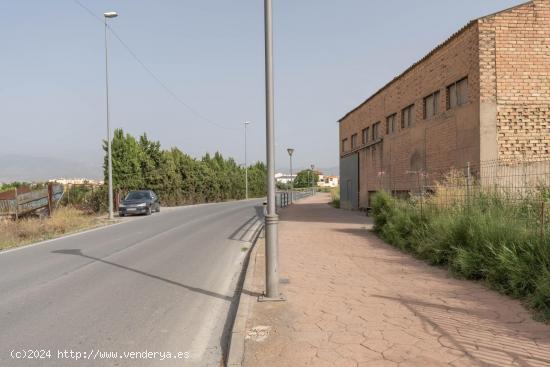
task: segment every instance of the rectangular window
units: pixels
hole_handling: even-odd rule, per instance
[[[367,143],[369,139],[369,127],[362,129],[362,144],[367,144]]]
[[[414,105],[410,105],[402,110],[401,128],[403,129],[406,128],[411,127],[414,123]]]
[[[386,133],[389,134],[393,134],[396,130],[396,114],[391,114],[393,115],[388,116],[386,120]]]
[[[468,78],[466,77],[452,84],[447,87],[447,109],[451,109],[465,104],[468,102]]]
[[[379,128],[380,122],[378,122],[372,125],[372,140],[378,140],[380,136],[379,135]]]
[[[357,134],[353,134],[351,137],[351,146],[352,150],[356,148],[357,146]]]
[[[342,141],[342,152],[346,152],[348,150],[347,145],[348,139],[346,138],[345,137]]]
[[[437,115],[439,112],[439,105],[440,93],[441,92],[437,91],[424,98],[424,119],[428,119],[433,117]]]

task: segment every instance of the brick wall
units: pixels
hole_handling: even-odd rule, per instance
[[[479,46],[477,22],[473,22],[460,31],[450,39],[343,118],[340,122],[340,142],[345,138],[351,139],[352,134],[357,133],[361,144],[361,129],[380,121],[380,134],[383,140],[377,143],[368,142],[366,146],[359,146],[360,207],[368,207],[368,192],[378,190],[381,186],[390,190],[413,190],[417,185],[417,176],[410,171],[431,171],[440,167],[463,166],[468,162],[477,163],[479,159]],[[468,82],[469,101],[464,105],[450,110],[446,110],[446,86],[467,76]],[[435,117],[424,119],[424,96],[439,90],[439,112]],[[414,124],[410,127],[401,128],[402,109],[414,103]],[[397,131],[392,134],[386,134],[386,116],[397,113]],[[340,152],[343,157],[351,152]]]
[[[480,67],[481,73],[480,94],[481,102],[496,103],[496,137],[498,144],[498,158],[504,160],[547,157],[550,152],[550,0],[537,0],[518,7],[479,20],[480,46]]]

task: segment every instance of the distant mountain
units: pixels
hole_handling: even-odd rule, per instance
[[[7,155],[0,155],[0,182],[25,181],[45,181],[54,178],[78,178],[103,179],[102,169],[101,165],[56,158],[39,157],[11,154]]]

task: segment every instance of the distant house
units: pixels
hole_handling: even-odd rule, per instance
[[[317,186],[320,187],[338,187],[339,185],[339,176],[331,176],[327,175],[319,174],[319,178],[317,182]]]
[[[64,178],[58,178],[56,179],[52,179],[48,181],[51,182],[57,183],[68,186],[73,185],[84,185],[95,186],[99,186],[104,184],[104,181],[84,178],[74,178],[70,179]]]
[[[288,184],[295,179],[297,175],[295,174],[292,175],[284,173],[276,173],[275,175],[275,179],[277,183],[286,184]]]

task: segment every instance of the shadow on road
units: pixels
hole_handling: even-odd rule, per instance
[[[151,274],[135,269],[131,268],[118,264],[99,258],[93,257],[85,254],[79,249],[66,249],[62,250],[51,251],[54,253],[79,256],[110,265],[146,276],[155,279],[174,285],[184,288],[191,291],[220,299],[227,301],[232,301],[234,297],[230,297],[206,290],[190,286],[155,275]]]
[[[243,242],[249,242],[251,238],[255,238],[257,236],[257,232],[263,229],[261,225],[254,230],[254,227],[258,221],[263,221],[264,215],[264,209],[262,205],[258,205],[254,207],[256,214],[251,217],[246,221],[231,234],[227,239]]]
[[[240,300],[241,293],[252,295],[249,291],[243,289],[244,283],[252,249],[250,248],[246,254],[237,282],[230,307],[228,311],[220,341],[220,345],[224,363],[228,362],[227,361],[231,338],[230,336],[233,329],[234,324]],[[250,230],[257,220],[263,221],[264,217],[264,205],[255,205],[256,215],[249,219],[234,232],[230,238],[231,239],[242,239],[242,237],[237,237],[240,231],[242,231],[246,226],[245,234],[250,231]],[[260,225],[254,232],[249,240],[254,245],[264,226]],[[256,297],[260,295],[256,293]]]

